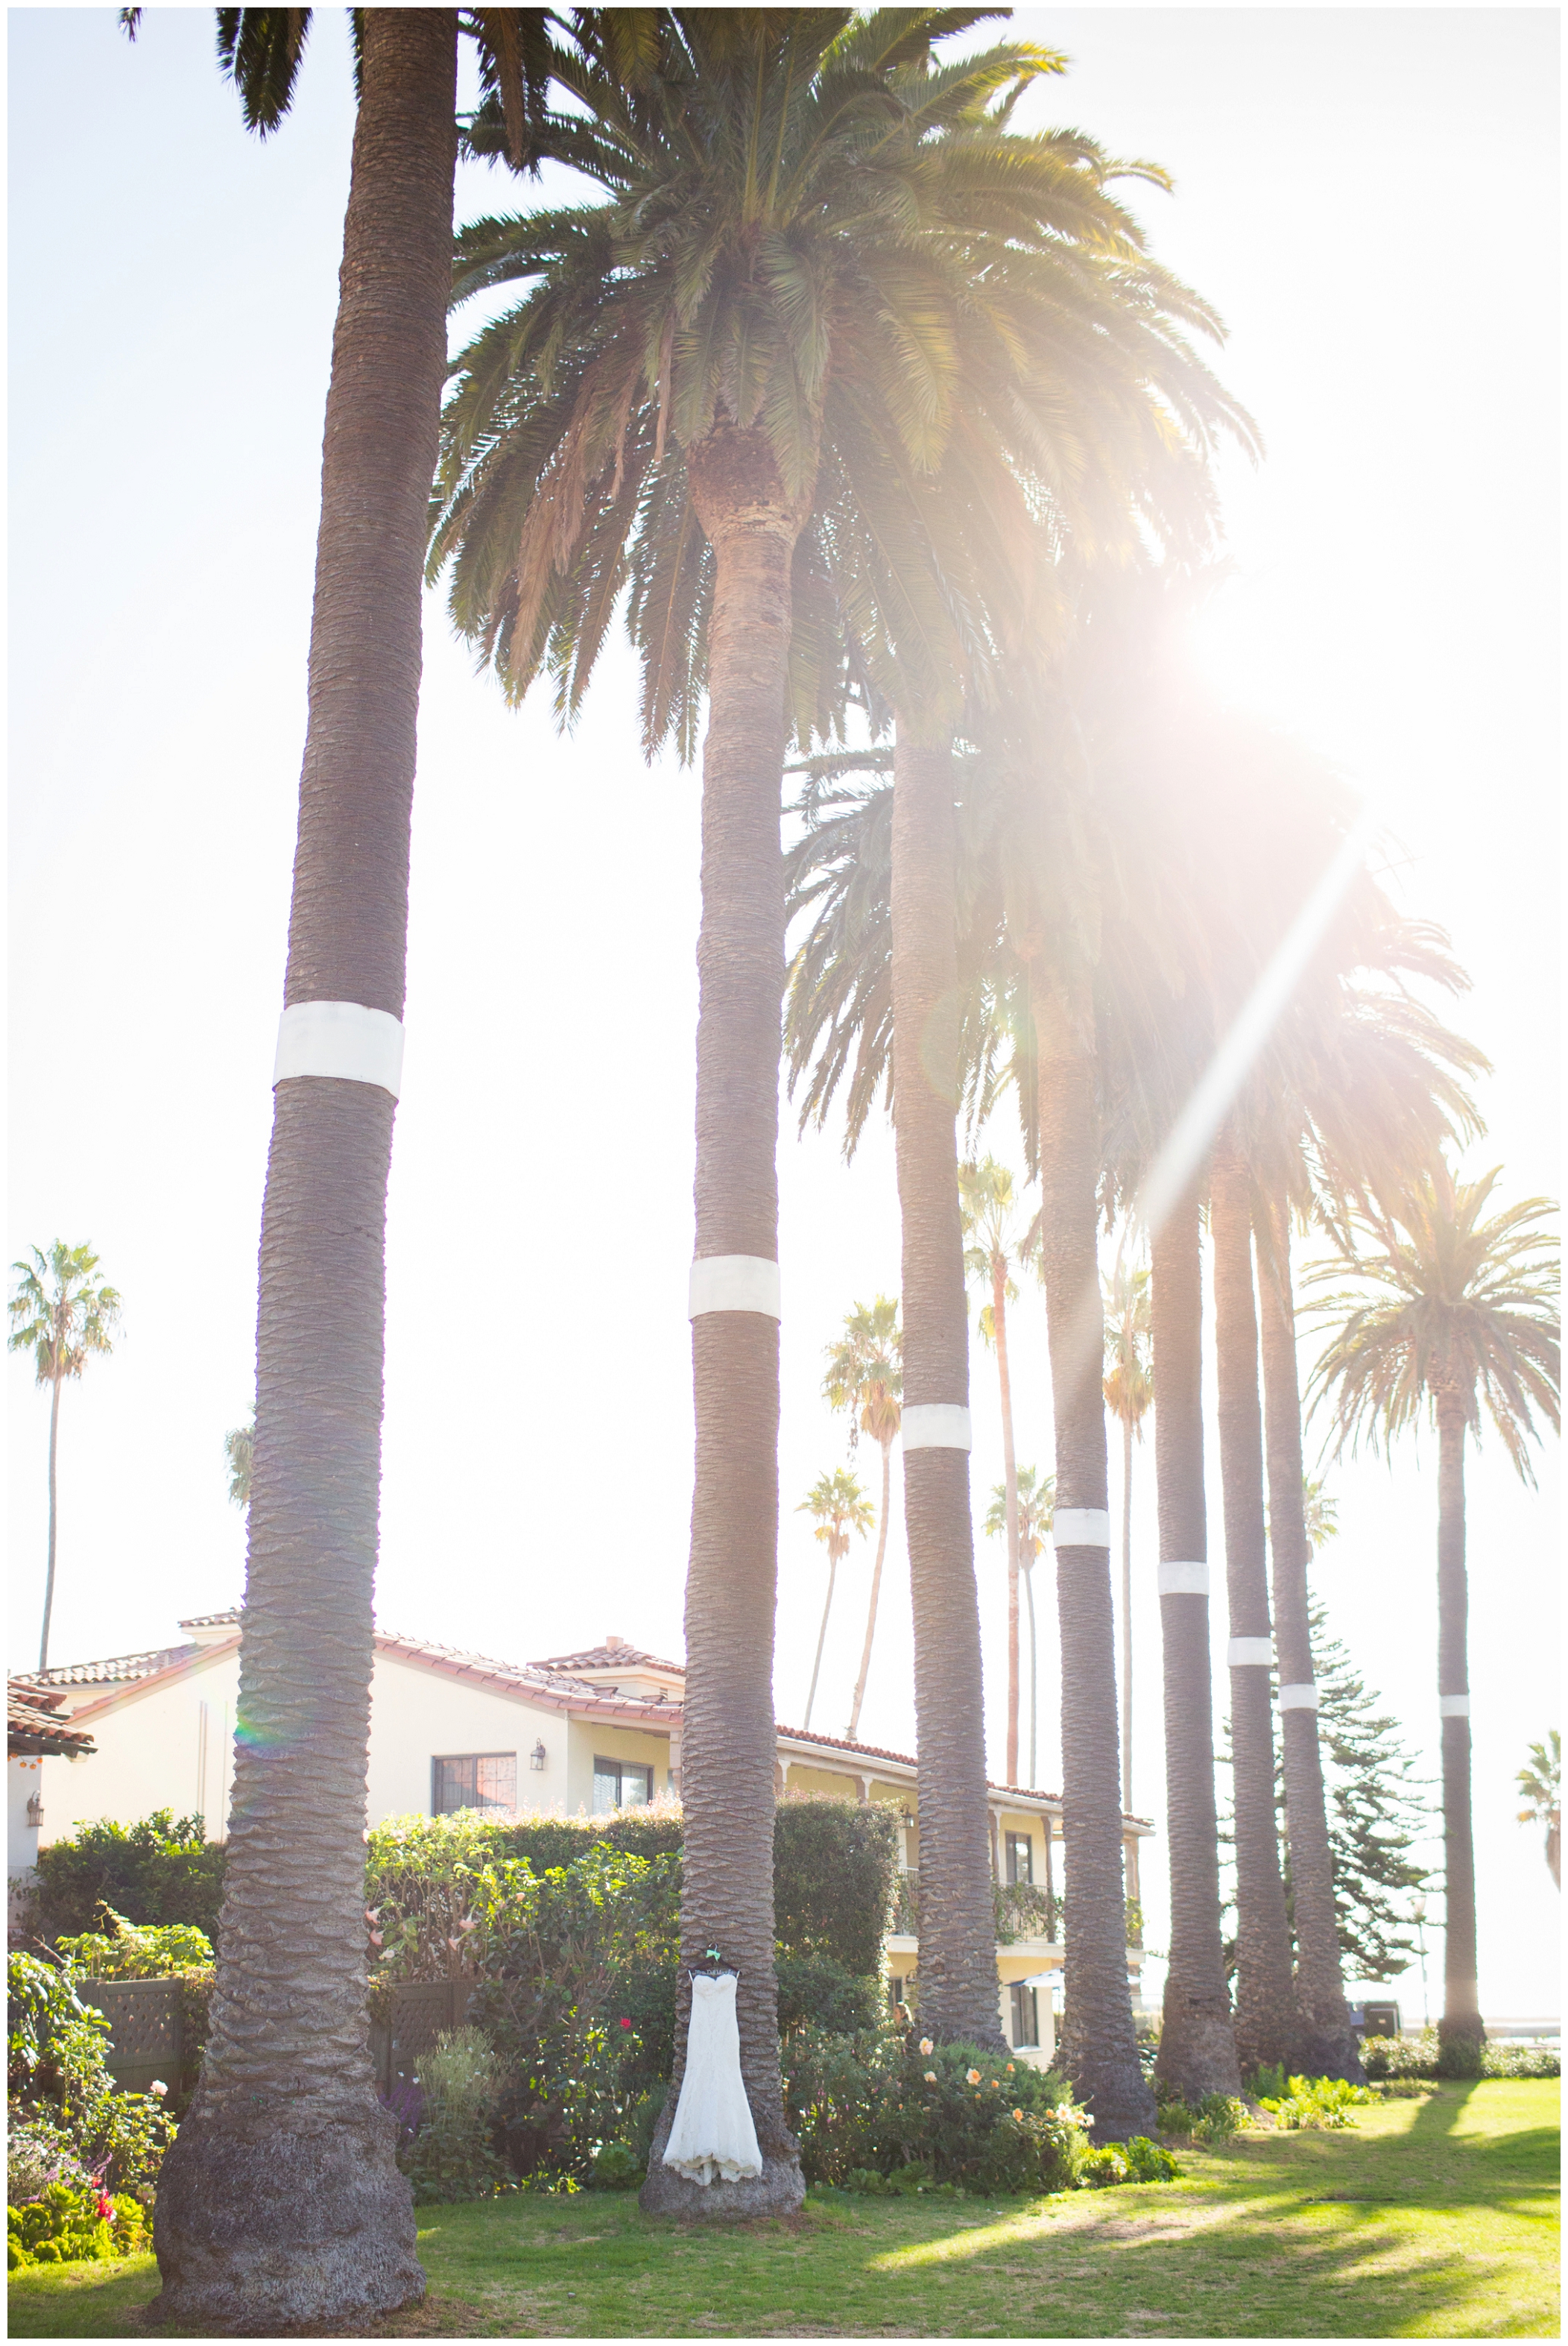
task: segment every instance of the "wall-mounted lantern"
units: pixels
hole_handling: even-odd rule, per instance
[[[903,1827],[907,1829],[912,1829],[916,1821],[915,1814],[913,1810],[906,1807],[901,1811],[901,1821]]]
[[[30,1796],[26,1804],[26,1815],[27,1824],[30,1829],[40,1829],[44,1821],[44,1809],[39,1794],[36,1792]]]
[[[529,1765],[531,1770],[536,1772],[543,1772],[547,1765],[547,1749],[541,1739],[535,1745],[529,1755]]]

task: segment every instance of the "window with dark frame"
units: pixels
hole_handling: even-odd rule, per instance
[[[653,1799],[653,1768],[595,1754],[594,1762],[592,1813],[607,1814],[622,1807],[646,1804]]]
[[[1013,1983],[1010,1990],[1012,2029],[1012,2040],[1014,2047],[1037,2047],[1039,2044],[1038,1999],[1035,1987],[1021,1983]]]
[[[1006,1837],[1006,1876],[1008,1884],[1033,1884],[1033,1841],[1030,1835],[1009,1832]]]
[[[433,1757],[432,1815],[452,1814],[464,1809],[516,1810],[516,1752]]]

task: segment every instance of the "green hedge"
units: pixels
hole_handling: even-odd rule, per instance
[[[167,1808],[129,1827],[113,1822],[83,1823],[68,1840],[50,1843],[38,1850],[32,1920],[40,1935],[48,1941],[94,1931],[100,1926],[99,1908],[106,1904],[137,1924],[195,1926],[216,1944],[226,1853],[223,1844],[207,1841],[203,1821],[196,1815],[178,1820]]]
[[[897,1813],[884,1803],[855,1804],[823,1795],[787,1796],[776,1810],[774,1852],[776,1933],[780,1945],[793,1953],[830,1958],[850,1974],[864,1976],[881,1974],[882,1942],[888,1927],[897,1880],[899,1822]]]

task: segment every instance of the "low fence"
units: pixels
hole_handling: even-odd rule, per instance
[[[388,1993],[391,2023],[371,2025],[371,2050],[378,2088],[384,2093],[413,2078],[420,2060],[433,2048],[440,2035],[464,2025],[476,1978],[468,1976],[448,1981],[404,1983],[393,1985]]]
[[[110,2025],[105,2063],[116,2084],[125,2090],[144,2093],[159,2081],[173,2094],[178,2091],[185,2057],[185,2008],[182,1984],[178,1979],[81,1979],[77,1990],[83,2003],[100,2010]],[[384,2092],[411,2078],[441,2034],[464,2025],[475,1979],[467,1977],[449,1981],[398,1984],[389,1991],[390,2022],[370,2026],[371,2053],[378,2088]]]
[[[119,2087],[145,2094],[156,2081],[164,2083],[171,2093],[178,2091],[185,2047],[183,1988],[178,1979],[81,1979],[76,1987],[81,2002],[100,2010],[110,2025],[105,2065]]]

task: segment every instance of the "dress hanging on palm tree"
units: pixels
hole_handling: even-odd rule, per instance
[[[663,2156],[663,2164],[704,2188],[717,2181],[735,2183],[760,2176],[763,2168],[740,2066],[735,1974],[696,1973],[692,1978],[692,1996],[685,2066],[675,2119]]]

